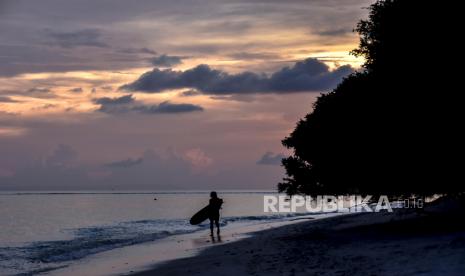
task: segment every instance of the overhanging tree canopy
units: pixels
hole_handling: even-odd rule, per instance
[[[458,100],[457,79],[451,79],[452,59],[448,56],[441,56],[437,53],[445,53],[453,47],[451,41],[442,35],[449,36],[458,27],[443,14],[439,2],[427,1],[387,0],[377,2],[371,6],[368,20],[361,20],[355,29],[360,35],[360,46],[352,52],[366,59],[363,70],[346,78],[332,92],[321,95],[314,104],[313,111],[300,120],[292,133],[282,141],[284,146],[294,151],[293,155],[283,160],[287,176],[278,186],[279,191],[291,194],[344,194],[348,193],[410,195],[429,195],[439,193],[459,193],[465,190],[461,174],[463,170],[462,121],[462,106]]]

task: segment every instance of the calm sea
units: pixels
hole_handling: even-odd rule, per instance
[[[0,275],[26,275],[39,273],[68,265],[77,260],[93,254],[121,247],[147,242],[151,242],[168,236],[193,232],[208,229],[208,225],[204,223],[198,226],[191,226],[188,221],[193,214],[208,204],[209,192],[187,192],[127,192],[123,193],[103,192],[0,192]],[[263,191],[223,191],[218,194],[225,201],[222,211],[222,225],[241,223],[249,224],[289,219],[292,215],[271,215],[263,213],[263,195],[275,193]]]

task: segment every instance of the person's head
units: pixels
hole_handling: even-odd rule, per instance
[[[213,198],[217,198],[217,193],[214,191],[213,190],[210,194],[210,197]]]

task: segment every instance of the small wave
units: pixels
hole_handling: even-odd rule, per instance
[[[226,224],[230,222],[237,222],[258,221],[271,221],[280,220],[302,216],[306,216],[310,214],[308,213],[287,213],[285,214],[264,215],[256,216],[245,216],[229,217],[225,217],[223,220]]]
[[[47,241],[40,241],[31,243],[24,246],[16,247],[4,247],[0,248],[0,269],[6,271],[14,271],[16,275],[27,275],[33,272],[53,270],[69,263],[87,256],[117,248],[153,241],[173,235],[192,233],[193,232],[203,230],[208,228],[208,222],[199,225],[193,226],[189,224],[187,219],[173,219],[169,220],[155,219],[153,220],[143,220],[124,222],[112,225],[82,228],[65,230],[71,232],[75,238],[69,240]],[[252,223],[273,221],[297,217],[307,214],[282,214],[254,216],[223,217],[220,223],[224,226],[230,223]]]
[[[50,267],[55,267],[57,263],[69,262],[86,257],[86,256],[121,247],[153,241],[172,235],[182,234],[200,230],[201,228],[189,225],[185,220],[147,220],[143,221],[124,222],[114,225],[82,228],[71,230],[67,230],[74,234],[74,238],[69,240],[47,241],[40,241],[31,243],[24,246],[16,247],[4,247],[0,248],[0,270],[10,271],[14,271],[21,274],[24,270],[31,271],[38,271],[50,269]]]

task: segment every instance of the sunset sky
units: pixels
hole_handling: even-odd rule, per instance
[[[352,31],[359,20],[367,16],[366,7],[374,1],[361,0],[248,1],[244,0],[213,1],[203,0],[158,1],[149,0],[0,0],[0,190],[46,190],[97,189],[102,190],[245,189],[274,189],[285,173],[279,161],[287,152],[279,141],[292,131],[298,119],[310,111],[319,93],[329,91],[345,76],[358,69],[364,61],[348,54],[358,43],[358,38]]]

